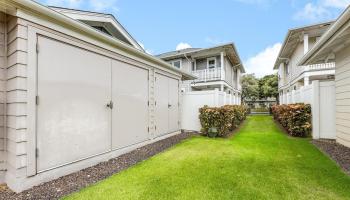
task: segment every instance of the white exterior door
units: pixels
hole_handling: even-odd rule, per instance
[[[149,139],[148,130],[148,110],[149,88],[148,78],[149,74],[148,70],[132,66],[129,64],[117,61],[112,61],[112,99],[113,103],[112,116],[112,145],[113,149],[121,148],[145,141]]]
[[[156,136],[159,136],[178,131],[179,129],[179,84],[178,80],[169,77],[161,74],[156,74],[156,114]]]
[[[40,36],[38,36],[38,43],[40,47],[40,51],[38,55],[38,69],[37,82],[39,102],[37,109],[37,146],[39,153],[37,160],[37,172],[43,171],[99,154],[103,153],[110,150],[111,132],[110,126],[111,116],[110,111],[106,106],[107,102],[111,100],[111,60],[105,57],[88,51],[83,49]]]
[[[156,88],[155,94],[156,102],[156,136],[167,134],[169,130],[169,113],[168,108],[169,102],[168,91],[169,87],[168,84],[168,80],[169,78],[165,76],[160,74],[156,74],[156,84],[155,82]]]
[[[169,83],[169,91],[168,89],[169,102],[168,107],[169,111],[168,116],[169,114],[169,128],[168,132],[174,132],[179,130],[179,81],[175,79],[170,78],[168,79]]]

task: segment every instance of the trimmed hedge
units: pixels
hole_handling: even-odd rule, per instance
[[[205,107],[199,109],[200,115],[199,117],[202,128],[202,132],[204,135],[208,135],[208,132],[210,128],[216,128],[218,132],[218,136],[220,137],[224,137],[226,136],[237,127],[245,120],[248,113],[248,111],[247,107],[243,106],[233,105],[225,105],[227,106],[217,107],[213,107],[203,106]]]
[[[312,118],[311,111],[311,105],[309,104],[291,104],[289,105],[278,105],[272,106],[272,113],[275,119],[276,120],[284,127],[291,136],[298,137],[307,137],[311,135],[312,127],[311,122]]]

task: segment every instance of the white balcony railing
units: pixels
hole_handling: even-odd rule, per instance
[[[284,77],[281,77],[280,81],[279,82],[279,87],[282,87],[297,79],[297,78],[305,72],[319,71],[328,70],[334,70],[335,68],[335,64],[333,61],[332,63],[328,63],[316,64],[304,66],[293,67],[291,70],[291,73]],[[332,73],[331,71],[330,73]]]
[[[305,66],[305,71],[323,70],[335,69],[335,63],[333,62],[331,63],[317,64]]]
[[[193,81],[197,82],[205,82],[210,81],[221,80],[221,68],[212,68],[214,69],[210,69],[200,70],[192,71],[192,74],[199,78]]]

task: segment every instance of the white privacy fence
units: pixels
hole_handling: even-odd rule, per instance
[[[312,116],[313,134],[313,138],[316,139],[322,138],[325,139],[336,139],[335,114],[335,82],[333,81],[319,82],[321,81],[313,81],[312,85],[304,86],[298,90],[294,90],[280,97],[280,104],[285,104],[304,103],[311,104],[312,108]]]
[[[182,129],[187,130],[200,131],[201,127],[199,117],[199,109],[204,106],[207,105],[211,107],[217,107],[225,105],[240,105],[241,101],[240,97],[236,92],[236,95],[225,93],[227,92],[222,92],[218,90],[213,90],[211,91],[201,91],[189,92],[183,93],[182,98],[182,110],[181,115]]]

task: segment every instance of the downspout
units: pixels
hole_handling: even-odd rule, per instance
[[[185,52],[184,56],[187,60],[190,64],[191,63],[190,69],[192,72],[192,60],[188,58],[186,53]]]

